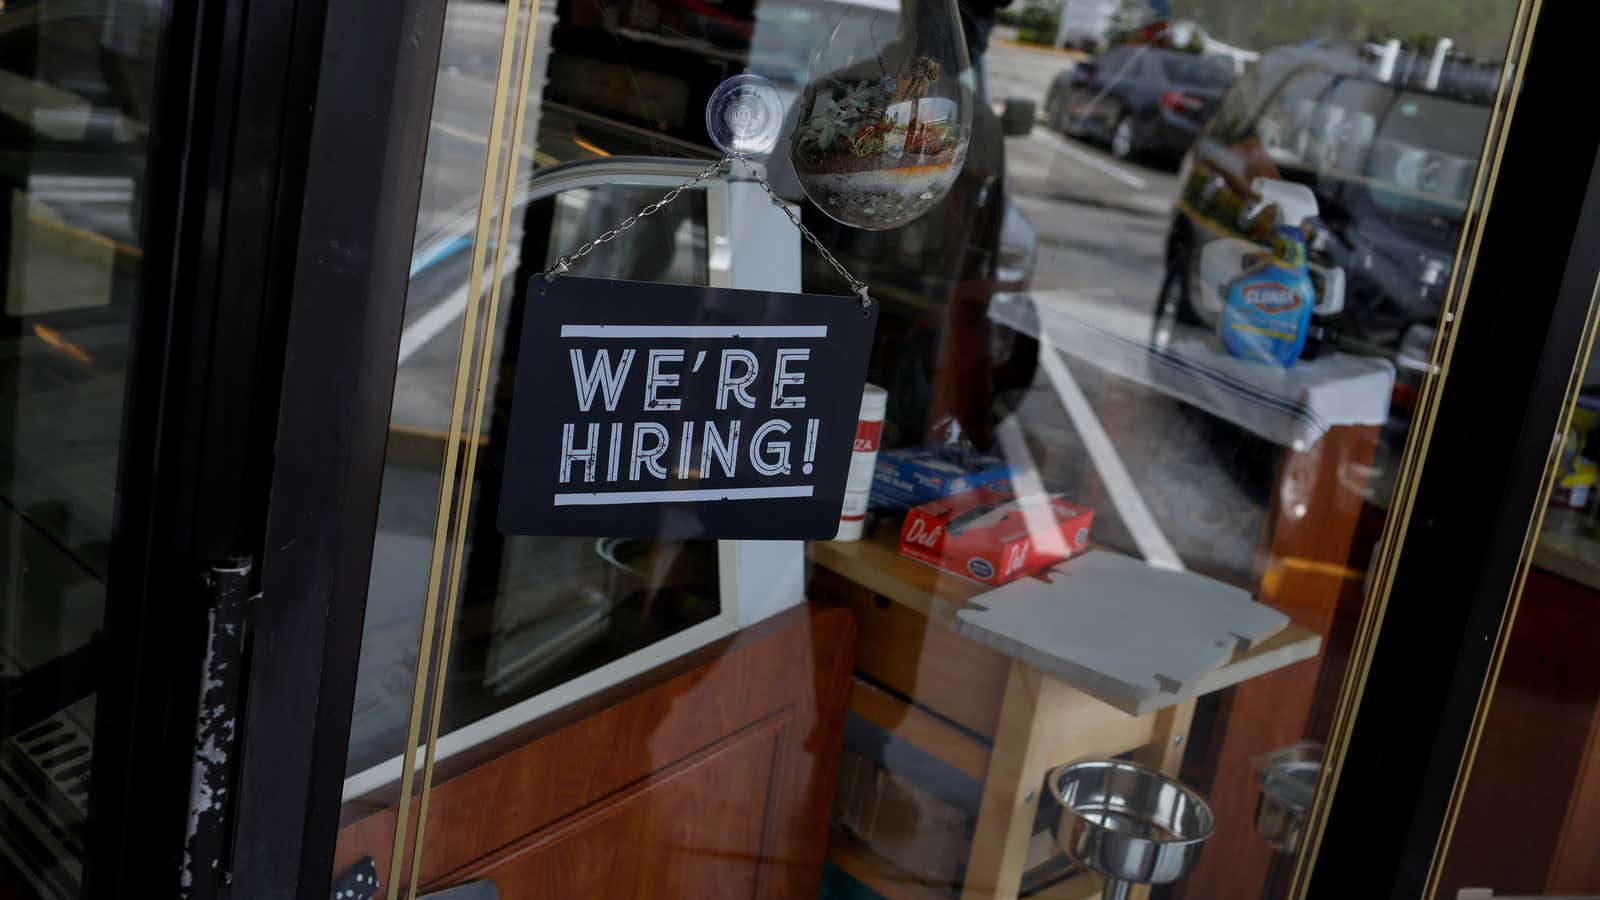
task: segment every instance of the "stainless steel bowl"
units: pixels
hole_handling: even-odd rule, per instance
[[[1173,881],[1186,875],[1196,863],[1203,844],[1214,830],[1214,814],[1201,795],[1163,774],[1125,761],[1095,760],[1066,765],[1052,771],[1047,782],[1063,807],[1056,834],[1057,843],[1072,859],[1109,879],[1106,896],[1118,896],[1127,889],[1123,882],[1154,884]]]
[[[1259,835],[1278,853],[1292,855],[1297,851],[1306,823],[1322,761],[1322,745],[1310,741],[1298,743],[1254,760],[1260,792],[1255,814],[1255,822]]]

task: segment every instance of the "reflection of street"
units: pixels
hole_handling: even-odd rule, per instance
[[[1030,136],[1007,139],[1007,178],[1012,197],[1039,229],[1039,258],[1034,287],[1043,289],[1067,287],[1083,291],[1102,291],[1115,301],[1152,307],[1161,278],[1162,248],[1178,186],[1171,172],[1113,160],[1103,149],[1054,134],[1039,123]],[[1041,105],[1050,80],[1060,69],[1074,64],[1072,57],[997,45],[986,56],[993,98],[1020,97]]]
[[[1260,449],[1240,447],[1238,434],[1151,389],[1138,387],[1062,355],[1060,366],[1041,367],[1018,418],[1047,485],[1097,507],[1096,539],[1131,554],[1170,544],[1185,564],[1216,573],[1244,576],[1250,569],[1264,500],[1254,483],[1230,477]],[[452,2],[430,137],[402,362],[396,385],[395,423],[438,430],[446,424],[464,294],[473,208],[481,173],[501,7]],[[1178,185],[1173,171],[1115,160],[1101,147],[1063,137],[1038,124],[1028,136],[1007,138],[1006,175],[1010,197],[1037,228],[1037,264],[1032,287],[1037,297],[1062,288],[1143,316],[1151,310],[1161,281],[1165,238]],[[1073,56],[996,43],[985,57],[990,96],[996,102],[1012,97],[1040,102],[1054,74],[1076,62]],[[1064,370],[1088,402],[1069,416],[1060,376]],[[547,147],[523,146],[523,167],[535,156],[548,165]]]
[[[1268,451],[1257,442],[1160,392],[1110,375],[1064,355],[1041,369],[1017,415],[1048,485],[1096,508],[1095,540],[1119,550],[1146,555],[1169,544],[1185,565],[1230,578],[1249,579],[1264,514]],[[1006,174],[1011,198],[1037,229],[1037,266],[1032,284],[1034,297],[1045,304],[1058,288],[1129,313],[1149,315],[1164,272],[1164,248],[1179,185],[1171,169],[1117,161],[1101,147],[1054,134],[1040,122],[1028,136],[1007,139]],[[1021,98],[1040,103],[1053,76],[1075,62],[1070,56],[996,44],[986,56],[991,99]],[[1077,401],[1077,392],[1089,401],[1087,411]],[[1070,372],[1071,384],[1062,384],[1061,372]]]

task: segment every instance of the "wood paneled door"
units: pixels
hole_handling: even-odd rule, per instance
[[[652,898],[815,898],[818,893],[857,627],[848,609],[813,606],[788,611],[703,652],[663,667],[497,746],[457,765],[432,793],[418,881],[426,891],[482,878],[493,882],[503,900],[561,897]],[[370,853],[384,872],[397,811],[391,806],[343,826],[337,866],[341,870]]]

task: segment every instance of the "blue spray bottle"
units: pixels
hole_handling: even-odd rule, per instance
[[[1257,177],[1251,185],[1263,206],[1277,206],[1271,256],[1248,265],[1241,275],[1226,285],[1220,328],[1224,348],[1233,356],[1289,368],[1299,356],[1306,341],[1316,294],[1306,266],[1306,242],[1302,222],[1319,214],[1316,199],[1309,187],[1289,182]]]

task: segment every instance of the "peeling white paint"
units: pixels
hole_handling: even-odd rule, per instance
[[[241,614],[242,600],[234,597],[225,599],[208,611],[207,641],[202,666],[191,779],[191,788],[180,882],[185,897],[195,885],[195,845],[204,828],[209,840],[222,826],[221,820],[226,810],[227,784],[237,723],[228,681],[223,676],[235,659],[239,629],[235,617]],[[221,862],[209,849],[208,869],[218,870]],[[219,614],[229,619],[225,624],[218,622]],[[217,569],[210,580],[225,572]],[[241,574],[249,571],[247,567],[234,571]]]

